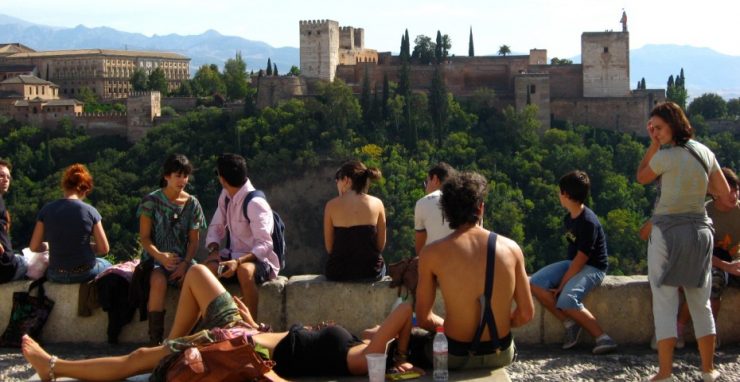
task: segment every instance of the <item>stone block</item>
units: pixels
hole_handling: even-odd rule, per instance
[[[358,334],[365,329],[381,323],[390,312],[392,306],[397,298],[397,289],[389,287],[390,282],[388,278],[373,283],[337,282],[327,281],[323,275],[304,275],[291,277],[286,288],[286,310],[288,326],[297,323],[312,325],[322,321],[330,320],[340,324],[354,334]],[[441,295],[438,291],[434,311],[443,314],[443,305]]]

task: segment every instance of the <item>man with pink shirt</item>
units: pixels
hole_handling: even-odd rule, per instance
[[[235,275],[239,283],[245,304],[256,319],[258,306],[258,286],[264,282],[276,278],[280,270],[280,260],[274,251],[271,235],[274,224],[271,207],[263,196],[250,195],[255,189],[248,177],[246,161],[243,157],[235,154],[223,154],[217,160],[216,174],[223,189],[218,200],[218,206],[209,225],[206,242],[209,253],[206,264],[211,271],[219,277],[226,280],[233,279]],[[225,239],[225,246],[221,247],[221,241]],[[248,203],[245,210],[244,202]],[[222,273],[218,272],[221,267]]]

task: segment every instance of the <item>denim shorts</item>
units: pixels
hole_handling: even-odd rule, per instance
[[[565,285],[557,298],[556,307],[565,310],[569,309],[574,310],[580,310],[584,309],[583,300],[588,293],[595,287],[601,284],[605,276],[605,272],[589,265],[584,265],[583,269],[569,280]],[[558,287],[563,277],[569,268],[572,260],[564,260],[545,266],[530,277],[530,283],[544,289],[553,289]]]
[[[111,263],[103,258],[97,258],[94,266],[88,270],[80,272],[70,272],[48,269],[47,274],[48,280],[59,283],[68,284],[80,283],[88,281],[96,277],[100,273],[111,266]]]

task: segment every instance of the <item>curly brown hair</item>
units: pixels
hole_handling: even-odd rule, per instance
[[[488,184],[486,178],[479,174],[474,172],[461,172],[453,175],[446,180],[442,187],[442,195],[440,200],[440,204],[443,210],[445,218],[449,223],[450,229],[455,229],[469,223],[477,223],[482,218],[479,214],[479,207],[486,197],[488,190]]]

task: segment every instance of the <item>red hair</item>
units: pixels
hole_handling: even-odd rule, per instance
[[[86,194],[92,191],[93,187],[93,178],[85,166],[81,164],[77,163],[70,166],[65,170],[61,181],[61,185],[64,190],[73,191]]]

